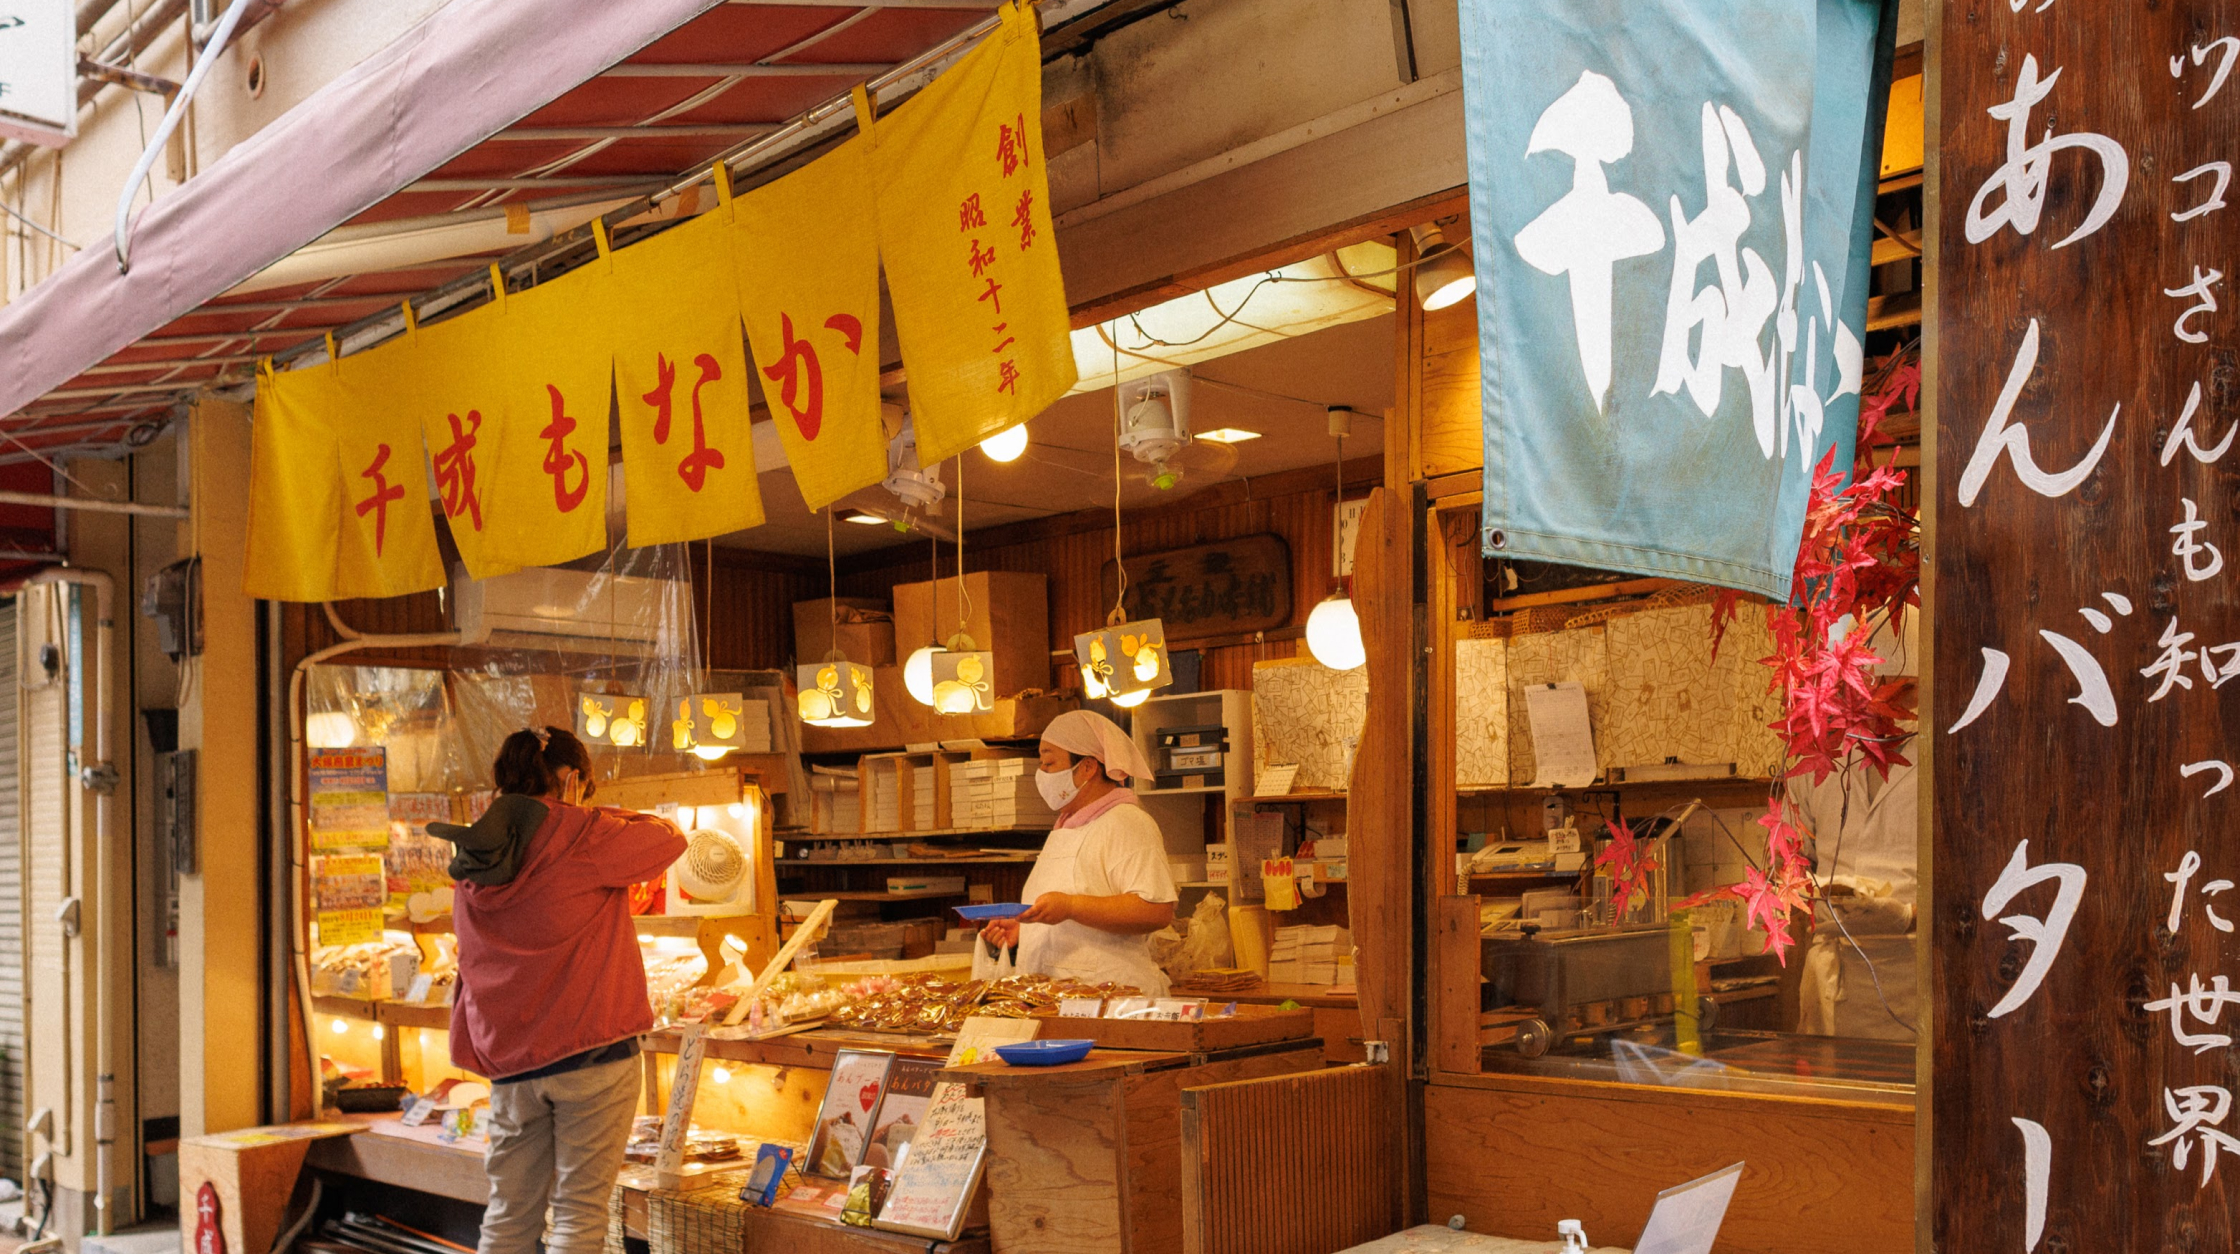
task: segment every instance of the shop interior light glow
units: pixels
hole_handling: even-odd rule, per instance
[[[1000,463],[1009,463],[1020,457],[1029,446],[1029,437],[1025,423],[1021,423],[989,437],[980,444],[980,451],[993,461]]]
[[[1202,441],[1224,444],[1236,444],[1260,438],[1264,433],[1231,427],[1224,427],[1196,434],[1195,439]]]
[[[309,747],[316,749],[335,749],[351,747],[357,740],[356,720],[347,711],[321,711],[309,714],[305,723],[305,739]]]

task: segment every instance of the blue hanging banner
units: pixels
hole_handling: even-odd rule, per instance
[[[1461,0],[1472,234],[1478,283],[1484,426],[1484,550],[1488,556],[1550,561],[1718,584],[1787,599],[1814,467],[1832,447],[1838,471],[1851,463],[1860,397],[1868,268],[1896,0]]]

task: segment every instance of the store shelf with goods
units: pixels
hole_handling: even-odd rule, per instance
[[[1046,835],[1050,828],[1044,827],[949,828],[909,831],[865,832],[825,832],[781,831],[776,836],[783,843],[797,843],[851,841],[906,842],[936,838],[994,836],[1003,835]]]
[[[845,902],[894,902],[967,898],[969,891],[952,891],[937,889],[900,890],[878,890],[818,891],[815,895],[822,899],[829,899]]]
[[[978,856],[951,858],[931,857],[864,859],[812,858],[789,858],[778,864],[780,871],[795,868],[827,868],[917,866],[988,866],[1031,865],[1038,855],[1033,851],[1023,851],[1022,856]]]

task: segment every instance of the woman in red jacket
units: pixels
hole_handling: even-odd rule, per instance
[[[458,844],[451,871],[459,883],[454,906],[460,977],[452,1018],[451,1053],[455,1066],[492,1079],[490,1142],[485,1161],[492,1190],[481,1232],[479,1254],[532,1254],[541,1236],[550,1254],[598,1254],[605,1244],[608,1197],[623,1161],[641,1088],[638,1038],[654,1025],[629,909],[628,888],[661,874],[687,847],[675,825],[650,815],[584,805],[595,789],[587,747],[567,730],[517,731],[505,740],[494,768],[500,797],[473,827],[431,824],[429,830]]]

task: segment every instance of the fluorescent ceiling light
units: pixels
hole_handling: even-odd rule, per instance
[[[889,520],[872,514],[859,512],[850,514],[844,518],[846,522],[863,525],[885,525]]]
[[[1263,433],[1235,428],[1224,427],[1197,434],[1195,438],[1199,440],[1227,444],[1235,444],[1259,438]]]
[[[1072,392],[1083,393],[1348,323],[1391,313],[1395,304],[1387,287],[1397,254],[1388,244],[1366,244],[1344,248],[1341,258],[1325,254],[1273,271],[1257,273],[1108,321],[1075,330],[1071,335],[1079,379]]]

